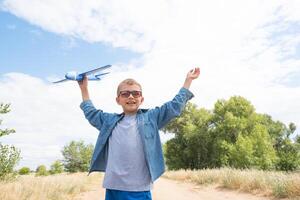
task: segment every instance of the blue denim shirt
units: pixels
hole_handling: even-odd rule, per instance
[[[163,154],[159,133],[159,129],[166,125],[170,120],[180,115],[186,104],[194,95],[186,88],[181,88],[178,94],[170,101],[164,104],[160,107],[156,107],[153,109],[139,109],[137,113],[137,118],[138,130],[141,135],[146,161],[150,172],[152,183],[164,173],[165,169]],[[97,110],[93,105],[91,100],[81,102],[80,107],[83,111],[85,116],[89,123],[100,131],[95,147],[92,158],[89,173],[96,171],[105,171],[107,163],[108,153],[108,139],[117,123],[120,120],[124,117],[124,113],[120,114],[112,113],[106,113],[101,110]]]

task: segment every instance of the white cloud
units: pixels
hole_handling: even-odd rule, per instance
[[[300,18],[299,12],[300,6],[299,1],[262,1],[258,0],[246,1],[233,0],[229,1],[186,1],[180,0],[132,1],[99,1],[95,0],[83,1],[66,0],[58,2],[49,0],[42,1],[34,0],[5,0],[2,5],[4,9],[46,30],[65,36],[77,37],[92,42],[99,42],[108,43],[115,47],[123,47],[130,50],[144,53],[141,59],[133,63],[124,63],[114,68],[114,72],[102,81],[91,85],[92,96],[96,105],[110,112],[119,112],[120,108],[114,103],[115,89],[121,80],[128,77],[133,77],[143,84],[145,97],[145,107],[154,107],[173,97],[181,85],[188,70],[195,66],[201,66],[201,77],[192,86],[191,90],[196,94],[192,102],[210,109],[218,98],[228,98],[233,95],[242,95],[251,101],[259,112],[267,113],[286,123],[294,122],[300,127],[300,104],[299,83],[292,87],[282,84],[292,74],[299,73],[299,49],[300,35],[298,30],[289,31],[295,26],[299,26]],[[95,140],[96,135],[94,130],[85,122],[78,108],[80,101],[80,95],[78,89],[71,83],[56,86],[50,85],[39,79],[22,74],[7,74],[0,83],[1,99],[12,103],[14,109],[6,121],[13,121],[12,125],[18,129],[16,135],[23,133],[29,135],[26,141],[33,137],[37,137],[40,142],[47,140],[49,145],[57,144],[61,146],[68,140],[82,137],[89,141]],[[15,91],[11,95],[8,91]],[[18,140],[14,137],[11,141]]]

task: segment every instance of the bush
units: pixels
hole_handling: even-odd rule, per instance
[[[14,167],[16,166],[20,159],[20,150],[19,150],[15,147],[11,145],[7,145],[3,144],[0,141],[0,180],[8,180],[13,178],[17,175],[14,171]],[[10,104],[6,104],[0,103],[0,114],[4,114],[9,112],[10,110]],[[14,129],[0,129],[0,137],[6,136],[12,133],[16,133]],[[0,126],[2,122],[0,118]]]
[[[36,176],[47,176],[48,174],[47,170],[45,165],[41,165],[37,167],[36,172]]]
[[[64,170],[63,163],[60,161],[58,160],[54,162],[51,166],[49,172],[51,174],[55,174],[62,173]]]
[[[81,140],[77,142],[76,141],[72,141],[63,148],[62,153],[64,157],[63,164],[64,162],[64,167],[68,173],[69,172],[73,173],[76,172],[83,172],[88,171],[88,170],[90,166],[90,162],[94,148],[95,147],[91,144],[87,145],[83,143],[85,142]]]
[[[20,151],[16,148],[14,146],[6,145],[2,145],[0,142],[0,180],[5,180],[9,179],[14,178],[16,174],[15,174],[13,169],[18,162],[20,158]]]
[[[19,169],[18,173],[21,175],[26,175],[30,173],[30,168],[28,167],[21,167],[23,168]]]

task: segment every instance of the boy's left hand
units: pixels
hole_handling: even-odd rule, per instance
[[[200,73],[200,68],[198,67],[195,68],[189,71],[186,78],[189,79],[193,80],[199,77]]]
[[[196,68],[195,68],[189,71],[186,77],[183,87],[187,89],[189,89],[191,84],[193,80],[199,77],[200,73],[200,68],[198,67]]]

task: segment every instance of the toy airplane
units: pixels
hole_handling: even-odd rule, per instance
[[[106,69],[111,67],[111,65],[106,65],[86,72],[78,74],[78,73],[74,71],[70,72],[69,72],[65,75],[65,79],[63,79],[58,81],[52,82],[55,83],[59,83],[64,82],[69,80],[78,81],[79,81],[83,80],[84,76],[87,76],[88,80],[101,80],[101,78],[100,77],[109,73],[110,72],[105,73],[95,74],[95,73]]]

